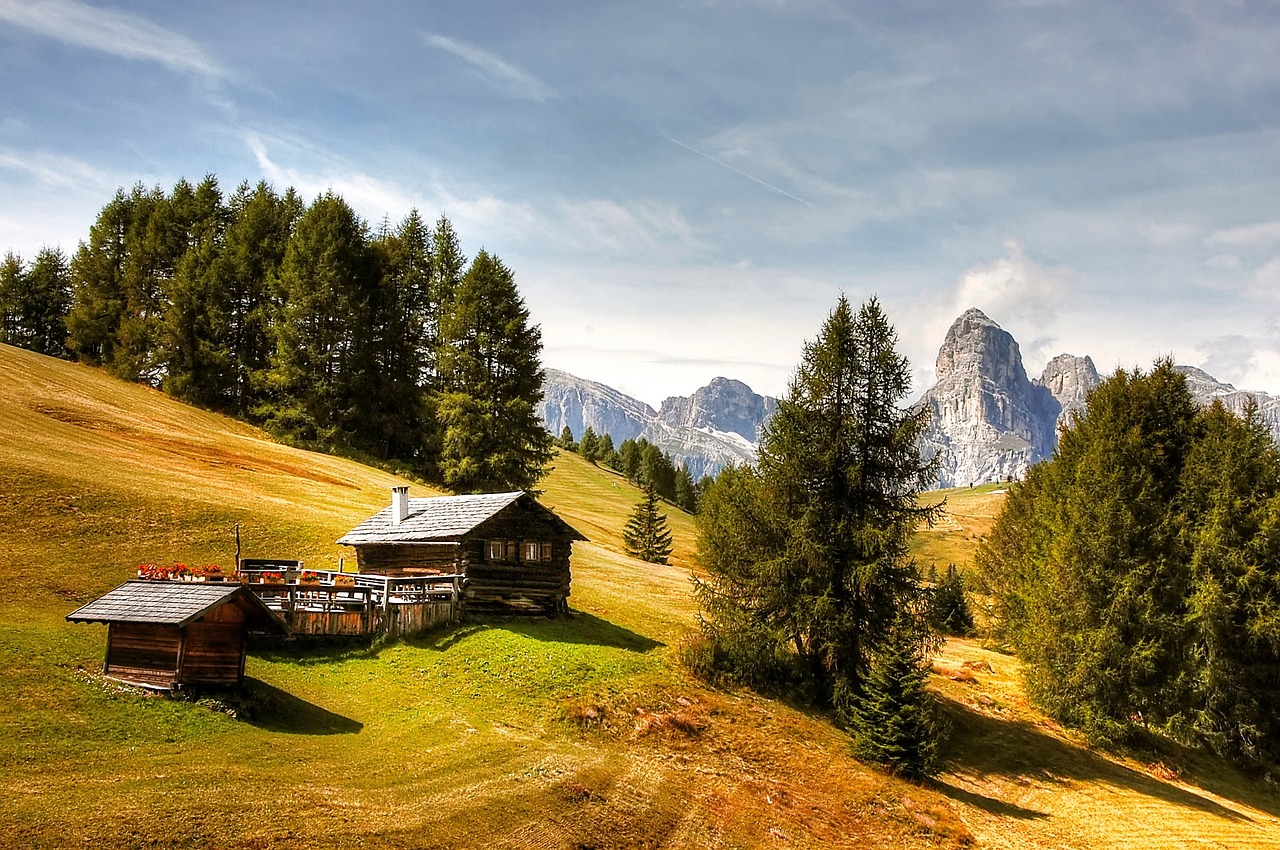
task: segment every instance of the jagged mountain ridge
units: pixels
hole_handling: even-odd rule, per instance
[[[605,385],[553,369],[546,369],[540,413],[549,431],[558,436],[566,425],[578,439],[589,426],[598,434],[609,434],[618,446],[623,440],[643,437],[672,456],[676,464],[686,463],[695,479],[715,473],[728,464],[754,463],[759,429],[777,405],[773,398],[756,394],[744,382],[718,377],[688,397],[674,396],[666,398],[657,412],[649,405]]]
[[[926,455],[939,457],[938,488],[1022,478],[1030,465],[1053,454],[1059,429],[1085,407],[1086,397],[1101,381],[1091,357],[1062,354],[1051,359],[1037,379],[1027,376],[1016,339],[978,309],[969,309],[954,321],[941,346],[936,363],[937,381],[912,407],[930,410],[930,421],[922,438]],[[547,368],[541,414],[550,432],[558,435],[566,424],[578,438],[588,425],[598,433],[609,433],[616,442],[642,436],[690,467],[695,478],[714,473],[729,463],[754,463],[760,426],[776,411],[776,399],[756,394],[743,382],[718,377],[688,397],[670,396],[658,410],[607,386]],[[1252,398],[1264,423],[1280,441],[1280,397],[1237,389],[1192,366],[1179,366],[1195,399],[1205,406],[1218,399],[1232,412],[1242,413]]]

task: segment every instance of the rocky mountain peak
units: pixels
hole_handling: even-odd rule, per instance
[[[1049,361],[1037,383],[1049,390],[1061,408],[1054,427],[1067,424],[1072,413],[1085,410],[1087,395],[1100,384],[1100,377],[1090,356],[1080,357],[1068,354],[1061,354]]]
[[[1029,465],[1054,449],[1054,424],[1061,408],[1050,391],[1028,380],[1017,341],[979,309],[969,309],[952,324],[940,348],[936,363],[937,383],[922,396],[916,407],[931,410],[931,423],[922,438],[926,452],[939,459],[941,486],[955,486],[1022,476]]]
[[[774,399],[756,394],[743,382],[717,376],[707,385],[697,390],[690,397],[669,397],[662,403],[657,417],[672,427],[705,428],[736,434],[752,442],[757,440],[760,426],[772,413],[776,404]]]
[[[1018,344],[1011,335],[977,308],[970,308],[954,321],[946,334],[935,363],[936,378],[940,383],[954,375],[981,374],[1002,385],[1027,381]]]

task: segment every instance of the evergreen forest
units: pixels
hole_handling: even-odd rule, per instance
[[[46,247],[30,264],[10,251],[0,265],[0,341],[101,367],[115,376],[156,387],[181,400],[252,421],[291,443],[393,464],[459,492],[533,488],[552,455],[552,444],[536,412],[542,384],[540,328],[531,322],[510,268],[484,249],[468,260],[450,221],[442,216],[431,226],[414,210],[398,224],[372,231],[341,197],[329,191],[306,204],[294,190],[244,183],[226,195],[213,175],[194,185],[182,179],[169,191],[140,185],[118,191],[101,212],[72,257]]]

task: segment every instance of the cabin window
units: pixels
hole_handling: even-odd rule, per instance
[[[528,562],[551,561],[551,543],[542,541],[525,540],[522,545],[522,560]]]
[[[515,561],[517,552],[517,543],[514,541],[502,540],[488,540],[486,550],[486,560],[495,561]]]

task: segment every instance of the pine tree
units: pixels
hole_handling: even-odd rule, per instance
[[[847,719],[848,700],[859,692],[875,648],[885,641],[903,611],[918,612],[922,595],[908,552],[908,541],[919,521],[931,519],[938,509],[917,504],[916,494],[933,481],[934,465],[922,458],[917,441],[925,425],[924,411],[906,412],[900,406],[910,386],[907,362],[896,351],[896,334],[873,298],[855,314],[842,296],[816,340],[808,344],[785,398],[762,432],[758,473],[739,471],[721,477],[708,489],[699,513],[699,556],[711,578],[696,585],[708,639],[738,646],[771,639],[776,647],[751,656],[780,658],[783,643],[792,649],[813,699],[833,706]],[[926,643],[927,627],[917,617],[911,634]],[[730,633],[745,623],[753,632],[749,642]]]
[[[368,243],[367,227],[341,198],[328,192],[317,199],[299,220],[289,243],[277,283],[283,308],[273,327],[275,351],[268,379],[269,400],[256,411],[269,428],[289,438],[326,447],[360,445],[355,435],[374,392],[376,376],[369,336],[373,331],[369,309],[379,281]]]
[[[68,354],[66,320],[72,304],[72,292],[69,263],[60,249],[44,247],[37,254],[34,262],[25,277],[27,296],[27,313],[28,347],[37,352],[51,356],[64,357]]]
[[[578,453],[585,459],[593,463],[598,459],[598,440],[596,434],[591,426],[587,426],[584,431],[579,443]]]
[[[226,262],[229,312],[227,318],[234,371],[229,403],[230,411],[244,415],[263,400],[275,344],[274,326],[281,316],[283,305],[275,285],[294,226],[304,210],[304,204],[292,188],[280,197],[266,182],[259,182],[253,189],[243,182],[229,200],[229,220],[224,237],[223,256]]]
[[[556,442],[557,447],[565,451],[574,452],[578,452],[578,445],[574,440],[572,430],[570,426],[566,424],[563,428],[559,437]]]
[[[929,598],[928,618],[932,626],[938,631],[944,634],[959,636],[966,636],[972,633],[974,626],[972,614],[968,604],[962,577],[954,564],[949,564],[945,576],[935,584]]]
[[[672,535],[667,526],[667,517],[658,511],[658,493],[651,487],[645,487],[643,500],[637,504],[623,531],[623,541],[628,553],[642,560],[653,563],[666,564],[672,549]]]
[[[902,622],[900,628],[892,629],[877,647],[859,692],[852,699],[848,723],[851,729],[852,750],[857,758],[911,778],[923,778],[936,770],[941,728],[936,708],[925,686],[929,668],[920,652],[920,642],[910,623]]]
[[[25,284],[25,268],[20,256],[9,250],[0,264],[0,341],[13,346],[24,347],[25,342],[23,305]]]
[[[512,272],[496,257],[482,250],[464,275],[441,320],[440,389],[435,405],[442,429],[440,466],[445,485],[459,493],[532,488],[542,476],[551,457],[551,438],[538,418],[537,407],[542,398],[541,329],[529,323],[529,314],[517,290]]]
[[[684,510],[690,513],[695,513],[697,508],[697,495],[696,486],[693,480],[692,475],[687,464],[682,464],[676,471],[674,491],[675,503]]]

